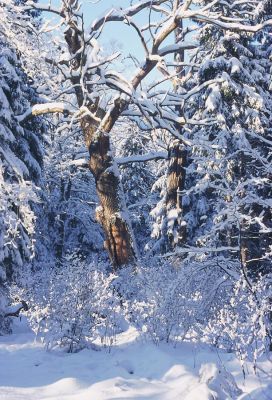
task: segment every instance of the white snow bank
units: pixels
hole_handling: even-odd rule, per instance
[[[100,351],[84,350],[76,354],[68,354],[60,352],[46,352],[40,343],[35,342],[34,335],[18,320],[16,334],[0,338],[0,400],[102,400],[119,399],[198,400],[225,399],[254,400],[272,400],[272,392],[271,377],[263,373],[255,376],[250,365],[245,366],[248,373],[244,382],[242,372],[238,362],[233,355],[216,351],[207,347],[194,344],[182,344],[175,347],[164,344],[158,347],[139,338],[132,328],[118,337],[117,344],[110,350],[104,349]],[[265,360],[259,365],[268,372],[272,364]]]

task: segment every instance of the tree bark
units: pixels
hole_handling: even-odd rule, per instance
[[[89,167],[95,179],[97,192],[100,202],[96,215],[97,220],[103,228],[106,238],[104,244],[109,254],[112,264],[116,268],[134,261],[136,257],[135,245],[124,201],[123,192],[119,176],[118,168],[111,154],[109,133],[98,129],[89,116],[82,118],[81,124],[90,156]]]
[[[187,148],[179,141],[175,139],[169,147],[169,163],[167,175],[166,213],[168,217],[176,219],[173,221],[169,221],[172,227],[172,228],[168,234],[168,246],[173,249],[176,246],[180,245],[186,241],[186,224],[183,218],[182,191],[184,191],[185,186],[187,155]],[[183,25],[181,20],[179,25],[175,32],[175,40],[177,44],[180,40],[183,33]],[[184,62],[184,49],[175,54],[175,62]],[[178,80],[181,79],[184,74],[183,67],[177,65],[176,70]],[[182,111],[181,106],[176,106],[176,110],[179,115],[182,115]],[[176,210],[175,216],[171,214],[171,210]],[[177,84],[174,90],[178,90],[179,85]]]
[[[123,191],[119,176],[117,164],[114,161],[111,151],[109,134],[116,121],[128,104],[121,97],[115,100],[111,110],[108,112],[98,107],[98,101],[94,102],[84,99],[84,94],[82,88],[82,82],[77,73],[72,79],[79,108],[84,104],[87,108],[101,120],[100,124],[89,115],[82,117],[80,122],[84,137],[90,156],[89,167],[95,179],[97,193],[100,201],[100,205],[97,210],[96,216],[97,220],[101,225],[105,234],[105,240],[104,244],[109,254],[112,263],[115,268],[134,262],[136,258],[136,247],[129,221],[124,200]],[[73,10],[77,5],[77,0],[69,0],[67,4],[65,12],[69,21],[69,28],[65,33],[65,37],[70,53],[73,57],[70,67],[73,71],[77,71],[85,64],[85,56],[82,51],[84,40],[82,32],[78,27],[74,19]]]
[[[180,245],[186,240],[186,224],[183,219],[182,192],[184,190],[186,173],[185,168],[187,160],[187,151],[183,145],[178,141],[174,141],[169,149],[169,158],[170,158],[167,176],[166,212],[167,211],[168,218],[175,218],[175,220],[170,222],[172,228],[168,235],[168,239],[170,248],[174,248],[175,246]],[[175,210],[175,216],[171,216],[171,210]]]

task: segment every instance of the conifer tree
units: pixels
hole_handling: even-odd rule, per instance
[[[200,68],[194,75],[191,84],[201,84],[213,78],[213,83],[202,90],[201,95],[194,96],[189,103],[187,110],[188,117],[199,118],[207,117],[214,118],[214,123],[209,127],[192,127],[191,136],[193,143],[191,156],[193,161],[188,171],[187,192],[188,211],[186,219],[192,245],[213,249],[211,256],[217,263],[219,258],[214,256],[214,248],[218,249],[215,253],[222,258],[224,264],[228,260],[235,261],[236,267],[246,276],[256,276],[265,268],[269,255],[268,238],[271,234],[270,218],[271,212],[269,193],[271,189],[269,151],[271,136],[271,119],[269,109],[271,98],[268,86],[269,79],[268,70],[261,55],[261,46],[252,34],[233,32],[204,24],[200,36],[200,45],[196,60],[202,60]],[[248,6],[242,5],[224,10],[227,17],[242,15],[249,24],[253,5],[250,1]]]
[[[42,181],[43,150],[42,141],[42,134],[44,130],[44,125],[39,118],[35,118],[30,122],[19,123],[17,116],[32,103],[37,101],[37,96],[31,85],[31,81],[24,71],[20,58],[20,52],[13,40],[14,35],[9,24],[12,18],[19,18],[16,14],[16,8],[12,8],[13,4],[9,3],[0,13],[2,29],[0,33],[0,212],[0,238],[1,292],[8,294],[8,287],[15,278],[20,269],[24,267],[25,262],[30,260],[34,253],[35,209],[34,203],[38,201],[39,194],[38,189]],[[5,306],[3,304],[0,311],[0,324],[4,319],[3,315]],[[7,327],[8,323],[5,320],[4,325]],[[2,303],[6,305],[4,298]]]

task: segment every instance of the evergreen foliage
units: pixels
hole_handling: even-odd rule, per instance
[[[11,282],[19,272],[19,268],[23,268],[24,263],[30,260],[34,254],[35,220],[35,203],[39,201],[39,187],[42,183],[43,150],[42,137],[45,127],[43,122],[38,117],[23,124],[18,121],[17,116],[23,113],[30,104],[37,101],[37,96],[31,85],[31,83],[20,62],[20,53],[10,38],[1,32],[0,37],[0,191],[1,195],[0,202],[0,249],[1,283],[4,292],[8,292],[5,281]],[[1,17],[6,16],[1,11]]]

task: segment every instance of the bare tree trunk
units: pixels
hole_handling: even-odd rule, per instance
[[[82,82],[77,73],[71,80],[74,86],[78,104],[80,106],[85,105],[91,113],[96,115],[100,120],[100,123],[89,115],[81,118],[81,125],[85,140],[90,156],[89,167],[95,179],[96,184],[96,188],[100,202],[96,215],[98,222],[102,225],[105,235],[105,247],[109,254],[112,263],[115,268],[131,263],[136,260],[136,247],[130,225],[125,205],[123,191],[118,172],[118,168],[112,156],[110,145],[110,140],[109,133],[122,112],[128,104],[120,98],[115,100],[114,104],[111,110],[107,113],[94,102],[88,100],[84,102],[84,94],[82,90]],[[68,0],[65,13],[70,20],[68,29],[65,34],[65,38],[70,52],[73,58],[70,66],[72,70],[77,71],[84,65],[85,61],[84,56],[80,51],[84,42],[81,31],[78,27],[73,17],[73,10],[77,5],[77,0]]]
[[[117,267],[134,262],[136,255],[134,241],[125,206],[123,192],[119,176],[118,168],[111,155],[110,146],[110,138],[107,132],[98,130],[94,125],[90,117],[83,117],[81,124],[90,156],[89,167],[95,179],[96,187],[100,202],[100,207],[98,207],[96,217],[98,221],[102,226],[106,237],[105,243],[105,247],[108,251],[112,264]]]
[[[174,141],[169,150],[169,158],[170,158],[167,176],[167,186],[166,203],[166,207],[168,218],[174,218],[175,220],[170,222],[172,226],[171,232],[168,235],[169,244],[171,248],[181,244],[185,241],[186,237],[186,225],[183,219],[182,194],[180,193],[184,190],[185,178],[185,167],[187,159],[187,152],[183,145],[178,141]],[[174,215],[171,215],[171,209],[176,211]],[[173,233],[176,232],[176,235]]]

